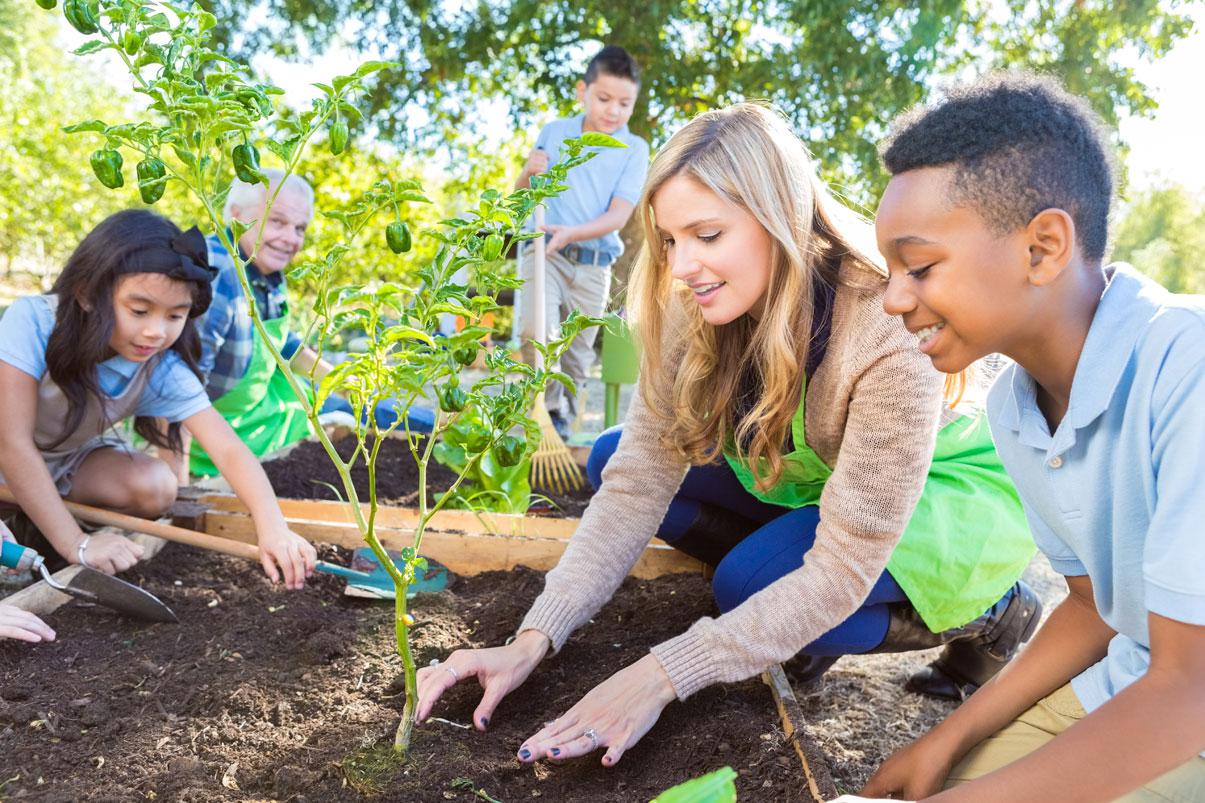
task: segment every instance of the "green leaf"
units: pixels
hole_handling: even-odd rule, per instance
[[[738,774],[731,768],[726,766],[710,774],[691,780],[667,790],[656,797],[651,803],[736,803],[737,797],[734,781]]]
[[[85,132],[105,133],[109,127],[105,123],[99,120],[91,120],[67,126],[62,129],[66,134]]]
[[[115,46],[103,40],[90,40],[73,51],[76,56],[84,56],[101,50],[113,48]]]
[[[617,139],[601,132],[584,132],[579,139],[583,145],[598,147],[625,148],[628,146]]]
[[[196,21],[198,29],[198,33],[204,33],[217,25],[217,19],[212,13],[201,11],[196,13]]]
[[[401,66],[400,62],[390,61],[369,61],[360,65],[352,75],[352,77],[358,79],[382,70]]]
[[[428,333],[420,329],[404,326],[395,326],[387,330],[385,334],[381,339],[381,345],[386,346],[391,345],[403,339],[420,341],[425,343],[430,346],[435,347],[434,341]]]
[[[577,391],[575,382],[568,374],[557,371],[553,371],[546,374],[548,381],[556,381],[561,383],[566,389],[569,394],[576,395]]]
[[[231,231],[232,241],[236,244],[247,231],[251,229],[253,224],[232,218],[227,222]]]
[[[302,139],[298,136],[282,141],[268,140],[264,143],[266,148],[282,160],[287,163],[291,162],[297,147]]]

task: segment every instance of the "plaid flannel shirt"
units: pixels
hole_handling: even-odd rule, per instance
[[[202,345],[202,353],[199,367],[206,380],[206,392],[211,400],[216,400],[236,387],[248,370],[254,349],[254,330],[247,303],[237,276],[235,261],[215,234],[207,238],[210,265],[218,269],[218,273],[213,282],[213,299],[208,311],[196,322]],[[251,262],[246,264],[246,271],[262,320],[272,320],[288,313],[284,272],[262,275]],[[290,358],[300,345],[300,340],[295,333],[289,332],[283,355]]]

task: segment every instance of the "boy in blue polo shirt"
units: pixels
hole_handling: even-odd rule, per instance
[[[594,317],[604,313],[611,280],[611,266],[625,249],[618,235],[639,200],[649,163],[648,143],[631,133],[627,126],[639,92],[639,67],[622,47],[608,45],[592,58],[575,90],[583,113],[549,123],[539,133],[536,144],[514,186],[528,188],[531,176],[544,172],[558,158],[562,141],[593,131],[607,134],[626,144],[626,148],[597,148],[595,157],[571,170],[567,177],[568,190],[548,202],[546,220],[546,333],[533,331],[531,293],[520,292],[517,314],[525,361],[534,363],[533,339],[549,339],[574,308]],[[561,358],[560,369],[581,387],[593,363],[595,327],[581,332]],[[568,434],[568,423],[577,415],[577,400],[558,383],[550,383],[545,398],[553,422],[564,437]],[[531,277],[533,244],[522,249],[520,275],[527,283]]]
[[[1014,360],[989,393],[988,412],[998,452],[1022,497],[1037,544],[1067,581],[1070,592],[1022,653],[938,727],[884,762],[862,795],[983,801],[1205,800],[1205,656],[1205,492],[1200,481],[1205,440],[1205,299],[1171,294],[1124,263],[1104,266],[1114,174],[1106,139],[1096,114],[1052,80],[1019,73],[989,76],[901,119],[882,154],[892,178],[878,209],[877,238],[892,272],[885,307],[901,317],[939,370],[956,373],[984,355],[1000,351]]]

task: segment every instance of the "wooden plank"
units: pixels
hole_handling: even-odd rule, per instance
[[[838,792],[832,779],[827,760],[819,746],[807,734],[802,709],[780,664],[774,664],[762,674],[762,679],[770,688],[783,725],[784,732],[800,760],[808,791],[814,803],[822,803],[838,796]]]
[[[487,532],[464,532],[430,529],[425,533],[421,553],[460,574],[475,574],[486,571],[511,569],[519,565],[541,570],[551,569],[557,563],[567,544],[563,538],[501,535]],[[630,574],[646,580],[668,573],[701,571],[703,564],[655,538],[644,551]],[[329,543],[352,549],[365,545],[358,529],[351,523],[300,521],[289,519],[289,527],[310,541]],[[239,513],[211,511],[204,516],[205,533],[249,543],[256,543],[254,523],[248,516]],[[413,529],[378,528],[377,534],[386,549],[399,550],[413,543]]]
[[[39,616],[48,615],[73,598],[53,588],[42,579],[5,598],[4,602]],[[62,585],[67,585],[70,581],[82,568],[77,565],[70,565],[52,574],[53,578]]]
[[[529,516],[458,510],[441,510],[432,517],[430,527],[443,531],[480,532],[530,537],[548,537],[568,540],[576,529],[580,519]],[[279,504],[285,518],[292,522],[354,524],[351,512],[345,503],[325,500],[305,500],[279,499]],[[420,516],[416,508],[382,506],[377,509],[376,527],[387,529],[415,529]],[[212,511],[248,514],[246,507],[234,496],[222,494],[205,494],[196,498],[195,502],[206,506]],[[367,516],[368,505],[361,505]]]

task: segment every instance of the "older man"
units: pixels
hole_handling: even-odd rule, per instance
[[[233,258],[215,234],[208,238],[210,264],[218,269],[210,308],[197,324],[203,346],[200,365],[212,403],[256,455],[264,455],[309,435],[305,413],[264,342],[255,331]],[[266,169],[272,187],[235,181],[226,200],[226,218],[249,222],[258,221],[237,242],[259,314],[273,344],[304,371],[314,364],[316,356],[289,328],[284,270],[304,245],[305,233],[313,215],[313,190],[304,179],[291,174],[280,189],[269,213],[264,215],[266,203],[283,178],[283,171]],[[189,468],[194,474],[211,475],[217,472],[207,455],[193,443]]]
[[[219,270],[213,284],[213,301],[198,326],[202,344],[200,367],[206,378],[206,389],[214,405],[254,453],[262,456],[306,437],[310,431],[304,410],[263,340],[255,331],[233,258],[214,234],[208,238],[210,264]],[[293,174],[286,178],[267,215],[264,208],[284,176],[281,170],[266,169],[270,187],[235,181],[226,200],[226,218],[257,223],[239,238],[238,245],[258,311],[270,340],[299,371],[308,373],[316,363],[319,378],[330,368],[290,330],[284,270],[303,246],[307,229],[313,215],[313,190],[305,180]],[[211,475],[217,473],[208,456],[194,444],[190,456],[190,469],[194,474]],[[392,400],[386,400],[377,407],[377,423],[386,428],[397,418]],[[425,411],[411,411],[410,424],[413,430],[428,431],[434,415]],[[351,413],[351,404],[334,395],[324,404],[322,413]]]

